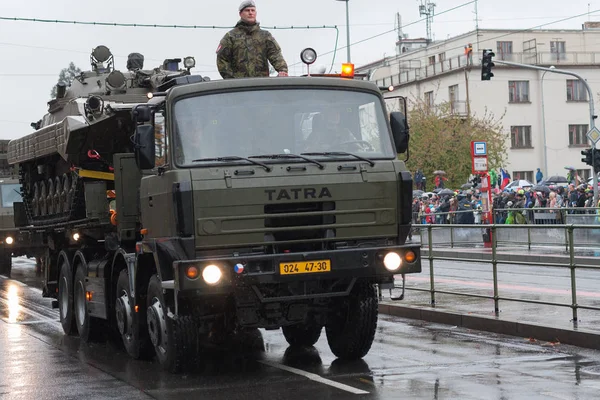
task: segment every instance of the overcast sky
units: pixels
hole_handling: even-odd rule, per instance
[[[108,46],[115,56],[116,68],[125,70],[126,55],[132,52],[144,53],[146,69],[158,66],[166,58],[196,56],[197,66],[193,72],[216,79],[220,78],[215,65],[215,51],[225,29],[208,29],[107,27],[0,20],[0,138],[17,138],[32,132],[29,123],[43,117],[52,86],[56,83],[59,71],[72,61],[81,69],[89,69],[89,52],[100,43]],[[239,0],[172,0],[168,2],[161,0],[104,0],[100,2],[84,2],[68,0],[2,0],[0,7],[0,17],[7,17],[126,23],[232,26],[237,22]],[[394,54],[397,35],[393,30],[397,11],[401,13],[404,32],[413,38],[426,36],[426,24],[419,15],[419,5],[423,0],[350,0],[351,43],[357,42],[378,35],[382,35],[351,47],[352,61],[358,66]],[[600,20],[600,0],[570,0],[567,8],[565,0],[478,0],[480,28],[499,28],[526,29],[592,11],[591,20]],[[332,0],[256,0],[259,20],[262,26],[338,26],[340,31],[338,48],[346,45],[345,16],[345,2]],[[304,47],[314,47],[321,56],[315,64],[331,66],[337,31],[333,29],[271,30],[282,47],[293,76],[303,73],[298,54]],[[437,0],[432,30],[437,41],[475,29],[475,5],[471,4],[449,12],[443,12],[466,3],[470,0]],[[579,29],[588,16],[548,25],[548,29]],[[339,49],[334,67],[346,60],[346,49]]]

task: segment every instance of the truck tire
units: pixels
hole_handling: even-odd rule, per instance
[[[146,325],[146,310],[142,306],[138,313],[134,313],[134,308],[135,302],[131,294],[128,271],[124,268],[119,275],[116,287],[115,300],[115,315],[118,331],[120,335],[127,352],[133,359],[148,358],[151,353],[152,349]]]
[[[85,275],[83,267],[79,266],[76,271],[73,287],[73,308],[77,330],[81,339],[85,342],[89,342],[98,337],[99,332],[98,327],[99,321],[90,315],[88,311],[86,296],[86,284]]]
[[[198,364],[200,348],[198,323],[192,316],[177,316],[175,320],[169,317],[161,283],[155,274],[150,280],[148,287],[147,304],[147,317],[148,333],[156,354],[158,361],[163,369],[172,373],[177,373],[191,370]]]
[[[6,250],[8,249],[4,249],[0,250],[0,274],[10,278],[11,277],[12,261],[12,253],[8,251]]]
[[[77,331],[73,310],[73,276],[70,262],[64,257],[60,268],[58,288],[59,290],[58,297],[60,321],[63,328],[64,333],[68,335],[74,335]]]
[[[289,326],[283,326],[282,329],[284,336],[289,345],[294,347],[305,346],[313,346],[319,339],[323,327],[314,323],[303,323]]]
[[[364,357],[369,351],[374,339],[377,324],[378,312],[378,303],[377,292],[373,284],[366,282],[357,282],[351,292],[349,297],[339,304],[339,309],[329,317],[326,326],[326,334],[329,346],[334,355],[341,359],[354,360]]]

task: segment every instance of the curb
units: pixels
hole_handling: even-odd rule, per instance
[[[427,308],[423,308],[412,306],[405,306],[386,303],[379,303],[379,313],[405,318],[463,327],[470,329],[514,336],[524,338],[534,338],[541,341],[555,342],[593,349],[600,349],[600,332],[595,332],[583,330],[565,329],[505,320],[489,317],[463,314]]]

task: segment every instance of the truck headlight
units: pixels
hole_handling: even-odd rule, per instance
[[[6,244],[11,245],[13,244],[14,240],[11,236],[7,236],[9,237],[6,237],[5,242]]]
[[[214,265],[208,265],[203,269],[202,276],[205,282],[210,285],[215,285],[221,280],[222,276],[222,272],[220,268],[218,266]]]
[[[402,263],[402,260],[399,254],[395,252],[391,252],[385,255],[383,262],[385,267],[385,268],[391,272],[397,271],[400,267]]]

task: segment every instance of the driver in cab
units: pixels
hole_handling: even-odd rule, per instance
[[[341,122],[342,118],[342,111],[338,108],[326,109],[321,113],[314,116],[312,124],[312,131],[306,140],[306,151],[318,151],[341,150],[340,146],[348,143],[352,143],[358,140],[356,136],[347,128],[342,126]]]

